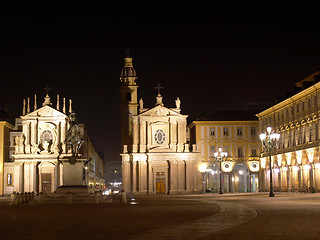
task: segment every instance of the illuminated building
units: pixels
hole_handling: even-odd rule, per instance
[[[106,186],[110,189],[117,188],[122,189],[122,175],[121,162],[119,161],[112,161],[107,163],[106,162],[105,172],[106,182]]]
[[[280,133],[280,140],[276,150],[272,151],[272,167],[274,191],[307,191],[311,192],[320,190],[320,172],[319,149],[319,136],[320,132],[319,125],[319,109],[320,99],[319,95],[320,85],[319,81],[320,77],[320,70],[297,83],[295,87],[295,93],[271,107],[257,114],[259,121],[260,132],[264,132],[268,127],[272,127],[276,132]],[[261,159],[261,190],[268,191],[269,185],[269,159],[265,153]]]
[[[13,191],[18,192],[40,192],[49,193],[57,191],[59,187],[78,186],[84,186],[88,185],[90,189],[82,188],[86,191],[102,190],[104,183],[104,164],[96,152],[90,140],[86,134],[84,126],[80,124],[79,129],[81,135],[84,140],[78,156],[74,162],[71,161],[72,151],[65,142],[70,123],[68,115],[73,112],[71,99],[68,106],[63,98],[63,103],[60,107],[59,98],[58,94],[57,99],[56,106],[54,107],[47,92],[42,107],[38,108],[36,97],[33,103],[33,111],[31,111],[30,102],[29,98],[23,101],[23,107],[22,116],[16,119],[15,125],[13,129],[10,133],[10,152],[8,151],[9,157],[4,164],[5,175],[7,178],[4,182],[4,194],[11,194]]]
[[[158,93],[155,106],[151,108],[146,108],[142,99],[137,102],[137,92],[138,86],[136,83],[137,76],[132,64],[132,59],[128,55],[125,59],[124,67],[121,73],[120,100],[122,135],[122,141],[123,153],[121,154],[122,160],[122,167],[123,189],[127,192],[146,194],[154,194],[159,193],[165,194],[198,192],[202,190],[201,178],[201,174],[198,170],[198,166],[200,154],[197,152],[196,145],[190,147],[187,141],[187,115],[182,115],[180,107],[181,102],[179,98],[175,101],[175,108],[168,108],[164,106],[160,92],[160,88],[158,85]]]
[[[3,195],[5,191],[3,190],[9,188],[12,186],[12,176],[5,171],[4,167],[4,163],[9,160],[10,136],[10,131],[15,127],[9,123],[5,121],[0,121],[0,195]]]
[[[189,130],[191,144],[196,144],[200,150],[202,163],[202,171],[204,175],[205,187],[207,191],[218,192],[219,186],[219,164],[213,154],[220,148],[229,154],[222,162],[222,184],[223,192],[255,192],[259,191],[258,183],[259,179],[259,147],[258,128],[259,124],[253,112],[237,111],[219,111],[197,119],[188,126]]]

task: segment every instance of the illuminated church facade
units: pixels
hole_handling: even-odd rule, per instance
[[[187,142],[187,115],[181,114],[181,102],[179,98],[176,99],[174,108],[168,108],[164,106],[159,85],[155,106],[151,108],[146,108],[142,99],[138,100],[138,96],[137,92],[138,86],[136,82],[137,76],[133,66],[131,57],[124,58],[124,67],[121,73],[120,97],[121,101],[120,105],[121,113],[122,142],[123,152],[121,153],[122,161],[122,167],[123,187],[124,191],[128,192],[146,194],[173,194],[198,192],[202,191],[202,185],[201,174],[198,169],[200,158],[200,154],[197,150],[196,145],[190,146]]]
[[[70,160],[73,155],[70,147],[66,142],[68,131],[70,127],[70,116],[73,112],[71,99],[68,106],[63,98],[63,104],[60,106],[58,94],[55,106],[54,106],[47,92],[47,94],[40,108],[38,109],[36,95],[32,107],[29,99],[23,101],[23,107],[22,116],[16,119],[15,125],[10,132],[10,148],[8,158],[4,160],[4,169],[3,194],[10,194],[14,192],[35,192],[52,193],[58,191],[60,187],[82,186],[82,188],[85,192],[89,192],[102,190],[105,184],[104,177],[104,164],[87,135],[83,124],[79,124],[79,132],[84,140],[77,157],[75,161]],[[33,111],[30,110],[33,106]]]

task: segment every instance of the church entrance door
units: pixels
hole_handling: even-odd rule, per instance
[[[51,173],[42,173],[41,175],[42,191],[44,193],[51,193]]]
[[[165,173],[163,172],[157,172],[156,175],[156,193],[159,194],[165,194]]]

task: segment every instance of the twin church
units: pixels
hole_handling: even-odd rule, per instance
[[[138,101],[138,90],[136,70],[133,67],[132,58],[128,56],[124,58],[124,66],[122,70],[120,79],[121,83],[119,88],[120,92],[121,126],[121,143],[124,151],[121,153],[122,161],[122,167],[123,189],[127,192],[146,194],[170,194],[200,192],[202,188],[201,174],[198,170],[198,165],[200,161],[200,152],[197,151],[196,145],[190,146],[187,142],[187,115],[181,114],[181,102],[178,97],[175,102],[175,107],[171,108],[165,107],[163,103],[159,85],[154,107],[150,108],[146,108],[142,98]]]

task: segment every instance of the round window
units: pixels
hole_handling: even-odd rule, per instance
[[[53,141],[53,135],[51,131],[49,130],[45,130],[41,133],[40,140],[42,142],[44,142],[45,141],[49,143]]]
[[[154,137],[155,143],[160,145],[164,143],[165,141],[165,132],[163,130],[159,129],[155,131]]]

